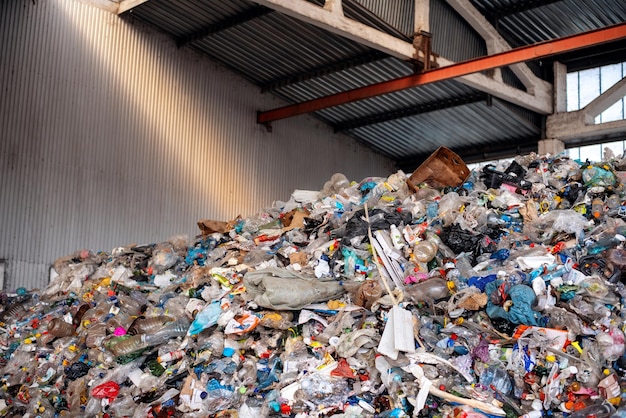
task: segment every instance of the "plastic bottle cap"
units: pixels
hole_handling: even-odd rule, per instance
[[[228,357],[232,356],[235,352],[234,348],[226,347],[223,350],[223,356]]]

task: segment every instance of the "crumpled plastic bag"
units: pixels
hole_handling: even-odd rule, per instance
[[[195,335],[201,332],[205,329],[210,327],[216,324],[222,312],[219,300],[215,300],[208,304],[207,304],[203,310],[197,314],[194,320],[188,330],[188,335]]]
[[[603,166],[599,166],[589,166],[583,170],[582,174],[582,178],[585,186],[592,187],[607,187],[615,185],[617,181],[615,174],[611,171],[609,167],[605,165]]]
[[[541,314],[531,309],[536,299],[535,291],[529,286],[522,284],[511,286],[508,290],[508,296],[512,302],[507,312],[501,305],[493,302],[492,294],[500,292],[500,285],[504,284],[503,280],[497,280],[486,284],[485,291],[488,297],[486,312],[491,319],[505,319],[514,324],[521,324],[535,326],[543,326]]]
[[[340,297],[345,291],[342,285],[335,281],[322,281],[280,268],[271,267],[266,269],[248,272],[244,277],[243,281],[248,293],[257,305],[265,308],[279,310],[296,310],[301,309],[310,303],[323,302]]]
[[[377,346],[380,338],[378,332],[373,329],[366,328],[342,334],[337,345],[336,350],[337,354],[341,357],[348,358],[355,355],[362,347],[369,348]]]
[[[543,238],[550,238],[558,232],[562,232],[573,235],[579,240],[584,236],[584,229],[589,225],[589,221],[581,214],[571,209],[564,210],[553,210],[542,215],[531,225],[538,236],[534,238],[531,233],[531,239],[538,241],[547,241]],[[547,231],[550,231],[547,237]]]
[[[91,395],[95,398],[106,399],[110,402],[114,400],[118,396],[120,389],[120,385],[113,381],[109,381],[95,387],[91,391]]]

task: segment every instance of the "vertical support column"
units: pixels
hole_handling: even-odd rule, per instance
[[[553,115],[548,116],[546,123],[549,124],[550,119],[559,113],[567,113],[567,67],[562,63],[555,61],[553,65],[554,80],[553,85]],[[547,154],[556,155],[564,151],[565,147],[563,142],[555,137],[547,139],[543,139],[538,142],[538,154],[543,155]],[[544,129],[544,135],[554,135],[553,129]]]
[[[418,35],[422,32],[430,32],[429,19],[429,12],[430,0],[415,0],[414,5],[414,34]]]
[[[559,62],[555,61],[553,65],[554,79],[553,87],[553,91],[554,113],[563,113],[567,111],[567,69],[566,65]]]
[[[343,16],[342,0],[325,0],[324,9],[330,12],[338,15]]]
[[[538,142],[538,153],[541,155],[549,154],[551,155],[555,155],[559,154],[565,150],[565,147],[563,142],[557,139],[545,139]]]
[[[423,61],[422,71],[430,70],[433,66],[431,62],[432,52],[429,20],[430,0],[414,0],[414,30],[413,45],[415,49],[415,60],[419,61]]]

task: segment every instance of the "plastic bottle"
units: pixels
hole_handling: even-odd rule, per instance
[[[130,354],[146,348],[150,345],[145,342],[145,335],[135,335],[127,337],[123,338],[120,338],[116,340],[112,340],[108,345],[109,350],[117,357],[129,355]]]
[[[90,324],[87,332],[86,341],[85,339],[86,346],[90,348],[99,347],[106,337],[107,325],[103,323]]]
[[[427,264],[429,262],[434,258],[437,252],[437,245],[433,242],[429,240],[423,240],[416,243],[413,250],[413,254],[419,265],[420,270],[426,272],[428,271]]]
[[[336,193],[340,193],[345,188],[349,187],[350,183],[350,182],[346,176],[342,173],[336,173],[332,175],[330,180],[333,188]]]
[[[174,321],[174,318],[164,315],[159,316],[151,317],[150,318],[140,317],[134,320],[128,329],[128,334],[133,335],[138,334],[142,334],[151,333],[156,331],[160,329],[165,325],[170,322]]]
[[[489,365],[483,372],[480,376],[479,382],[486,386],[490,387],[492,386],[500,392],[507,394],[511,391],[512,387],[512,383],[510,377],[504,368],[499,364],[494,364]]]
[[[55,318],[50,321],[48,328],[48,332],[56,337],[64,337],[69,336],[74,334],[74,329],[73,325],[67,322],[60,318]]]
[[[614,248],[626,241],[626,237],[619,233],[612,236],[604,237],[593,243],[587,247],[587,255],[594,255],[602,252],[609,249]]]
[[[592,200],[591,207],[591,213],[594,218],[599,220],[603,217],[604,213],[604,203],[602,199],[598,197],[597,197]]]
[[[172,338],[181,337],[186,335],[190,327],[190,323],[186,316],[184,316],[179,319],[173,322],[171,322],[152,334],[146,334],[146,342],[150,345],[159,345],[163,344],[167,342]]]
[[[430,304],[437,300],[445,298],[450,296],[450,292],[447,281],[441,278],[433,277],[422,282],[404,287],[406,294],[415,302],[426,302]]]
[[[460,271],[454,266],[453,262],[451,268],[447,268],[445,276],[448,281],[454,283],[454,290],[457,292],[461,290],[466,289],[468,286],[467,282],[467,278],[462,276]],[[443,267],[451,267],[447,265]]]
[[[400,232],[395,224],[390,225],[390,232],[391,238],[393,245],[397,250],[401,250],[404,247],[405,243],[404,239],[401,232]]]
[[[616,410],[612,417],[625,418],[626,418],[626,407],[621,407]]]
[[[85,313],[90,309],[90,305],[88,304],[82,304],[78,309],[74,315],[73,314],[72,324],[75,328],[79,326]]]

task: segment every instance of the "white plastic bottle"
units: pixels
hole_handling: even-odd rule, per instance
[[[394,246],[397,250],[401,250],[405,245],[405,242],[401,232],[399,230],[396,225],[392,224],[390,227],[390,233],[392,242]]]

